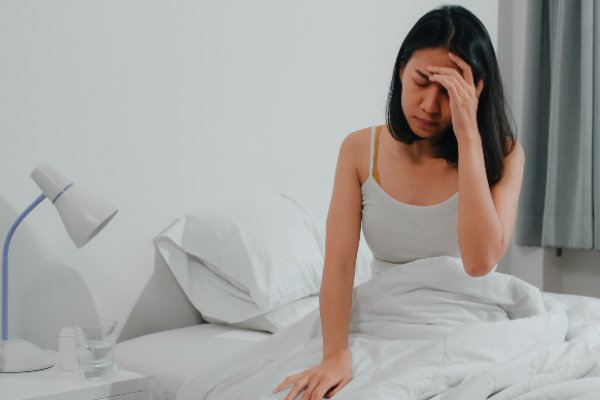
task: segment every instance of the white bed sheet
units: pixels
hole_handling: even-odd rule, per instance
[[[140,373],[149,376],[149,400],[171,400],[175,398],[178,390],[186,380],[198,374],[216,364],[236,355],[259,341],[271,336],[271,333],[247,330],[215,324],[201,324],[192,326],[150,334],[118,343],[116,347],[116,363],[120,368]]]
[[[149,400],[173,400],[183,384],[191,378],[229,358],[233,357],[271,335],[270,333],[240,329],[216,324],[201,324],[193,326],[156,333],[128,340],[117,344],[116,353],[117,364],[122,368],[149,376]],[[579,321],[600,320],[600,299],[590,297],[542,292],[543,296],[553,298],[566,305],[570,321]]]

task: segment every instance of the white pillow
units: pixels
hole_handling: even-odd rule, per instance
[[[273,195],[186,216],[177,220],[155,239],[155,244],[190,300],[207,321],[227,324],[249,329],[275,331],[300,318],[318,306],[318,293],[321,281],[323,265],[323,254],[318,232],[310,215],[295,202],[283,195]]]
[[[325,250],[326,223],[330,202],[330,196],[327,191],[321,190],[298,190],[282,194],[291,200],[295,202],[307,212],[311,217],[317,229],[317,233],[321,250],[324,256]],[[372,267],[373,255],[365,240],[362,229],[361,230],[356,262],[354,285],[355,287],[371,279],[372,275]]]

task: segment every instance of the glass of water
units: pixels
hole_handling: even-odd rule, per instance
[[[113,320],[99,319],[94,319],[80,322],[75,326],[74,335],[79,368],[81,378],[89,380],[105,380],[110,378],[114,372],[114,351],[116,339],[116,332],[117,322]]]

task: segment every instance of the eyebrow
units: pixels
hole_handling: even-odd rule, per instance
[[[428,75],[425,73],[417,69],[414,70],[422,77],[428,80],[429,80],[429,75]]]

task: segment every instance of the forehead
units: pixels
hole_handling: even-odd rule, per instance
[[[426,72],[426,66],[440,66],[453,68],[460,71],[457,65],[450,60],[447,49],[436,48],[432,49],[428,48],[429,49],[421,49],[414,52],[405,67],[412,69],[416,68],[422,71]]]

